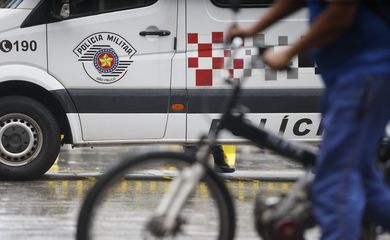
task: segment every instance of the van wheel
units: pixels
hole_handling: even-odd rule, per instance
[[[0,98],[0,178],[8,180],[24,180],[33,179],[41,176],[53,165],[59,153],[61,144],[59,128],[53,115],[46,107],[36,100],[22,96],[9,96]]]

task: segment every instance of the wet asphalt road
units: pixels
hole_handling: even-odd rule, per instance
[[[84,149],[76,149],[72,150],[68,147],[63,148],[58,161],[43,179],[29,182],[0,182],[0,239],[75,239],[76,222],[80,205],[86,193],[95,183],[96,178],[87,176],[92,176],[105,171],[106,168],[120,159],[123,154],[161,149],[160,146],[140,146],[136,147],[119,147]],[[227,186],[234,197],[238,219],[236,239],[259,239],[254,229],[253,218],[253,203],[257,192],[265,196],[274,196],[287,191],[291,188],[292,182],[281,181],[239,180],[226,180]],[[145,206],[145,200],[158,202],[161,194],[165,191],[164,183],[154,183],[150,181],[142,181],[132,186],[122,184],[115,200],[121,207],[113,211],[110,217],[119,218],[123,204],[130,204],[134,211],[132,216],[143,216],[145,210],[150,206]],[[238,150],[236,167],[238,171],[258,169],[269,170],[300,170],[299,166],[291,162],[287,162],[272,154],[247,147],[239,147]],[[130,192],[134,195],[133,202],[128,203],[128,198],[122,200],[121,195],[125,196]],[[314,230],[308,234],[308,239],[318,239],[318,231]],[[200,203],[203,212],[214,211],[212,207],[206,207]],[[138,229],[139,222],[134,221],[131,229]],[[199,199],[207,201],[209,196],[204,197],[201,192]],[[380,238],[382,240],[388,240],[390,237],[387,235]],[[180,150],[180,148],[173,146],[168,149]],[[198,216],[193,210],[194,219]],[[130,239],[142,239],[137,237],[130,237]],[[207,236],[207,231],[203,231]]]

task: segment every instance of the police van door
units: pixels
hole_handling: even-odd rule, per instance
[[[171,72],[171,61],[174,54],[174,39],[176,32],[177,1],[164,0],[70,0],[70,16],[59,22],[48,24],[48,69],[51,75],[61,81],[70,94],[79,114],[84,141],[110,141],[159,139],[164,136],[167,119]],[[73,113],[76,118],[78,113]]]
[[[249,112],[246,116],[254,125],[264,127],[279,133],[291,139],[312,141],[318,139],[321,134],[320,119],[318,104],[321,93],[322,84],[315,72],[314,64],[307,62],[302,56],[293,60],[291,72],[274,72],[261,63],[251,63],[251,60],[257,59],[255,46],[267,44],[274,46],[274,51],[278,51],[302,36],[308,26],[306,10],[302,10],[290,16],[280,23],[253,37],[245,39],[243,46],[236,55],[233,63],[228,70],[231,76],[236,79],[245,76],[244,88],[241,94],[240,103],[247,107]],[[226,30],[232,24],[233,14],[229,7],[229,0],[187,0],[187,81],[189,100],[188,128],[187,132],[189,141],[193,141],[203,132],[207,131],[215,125],[231,92],[231,87],[221,79],[224,63],[229,60],[232,53],[229,49],[224,49],[223,41]],[[275,0],[242,0],[242,7],[237,17],[239,26],[249,26],[255,23],[268,9]],[[230,135],[222,135],[220,140],[227,142],[237,139]]]

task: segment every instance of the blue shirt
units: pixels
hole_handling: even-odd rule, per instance
[[[360,2],[358,8],[356,16],[351,26],[335,41],[319,49],[314,50],[313,55],[321,74],[325,77],[327,76],[332,77],[341,73],[345,73],[346,71],[353,72],[357,74],[370,73],[390,73],[390,30],[384,21]],[[307,0],[310,13],[310,22],[313,22],[324,10],[328,3],[324,0]]]

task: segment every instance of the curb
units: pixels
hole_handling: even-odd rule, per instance
[[[274,181],[295,181],[304,174],[304,171],[294,170],[275,170],[265,171],[245,170],[240,170],[242,171],[237,171],[233,173],[224,173],[220,174],[224,179],[231,180],[253,180]]]
[[[223,173],[219,174],[224,180],[245,181],[259,180],[268,181],[294,181],[304,174],[304,171],[294,170],[280,170],[264,171],[244,170],[240,170],[233,173]],[[48,173],[43,176],[44,181],[45,180],[87,180],[99,178],[104,173]],[[153,180],[163,180],[170,179],[174,177],[173,173],[169,171],[163,171],[158,170],[154,171],[149,171],[144,173],[134,174],[130,174],[125,176],[126,179]]]

